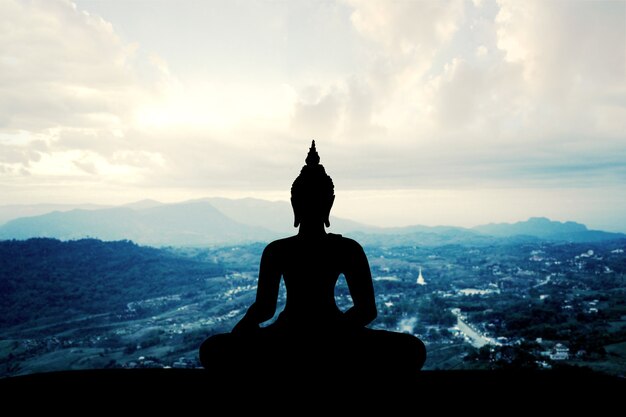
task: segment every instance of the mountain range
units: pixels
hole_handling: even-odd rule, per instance
[[[191,246],[236,244],[254,242],[264,242],[294,234],[292,209],[288,202],[247,198],[241,199],[207,198],[168,204],[152,200],[144,200],[121,206],[60,206],[48,205],[26,206],[0,206],[0,221],[6,221],[0,228],[0,240],[48,237],[64,240],[72,240],[90,237],[105,240],[131,240],[144,245],[161,246]],[[608,240],[626,238],[626,234],[589,230],[585,225],[574,222],[560,222],[538,217],[515,223],[488,224],[469,228],[446,226],[415,226],[384,228],[364,224],[331,216],[331,232],[349,235],[363,244],[388,246],[413,245],[436,246],[446,244],[489,244],[504,240],[525,241],[543,240],[580,242]]]

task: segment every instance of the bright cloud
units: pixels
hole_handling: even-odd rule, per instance
[[[137,45],[124,44],[115,33],[111,24],[101,18],[80,10],[68,1],[48,1],[44,0],[28,2],[8,0],[2,3],[2,22],[0,29],[0,87],[4,93],[0,96],[0,126],[5,130],[12,129],[33,131],[61,126],[78,126],[82,127],[119,126],[125,121],[133,106],[137,83],[132,67],[132,61]]]

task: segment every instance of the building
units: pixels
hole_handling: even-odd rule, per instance
[[[551,360],[565,360],[569,359],[569,348],[568,348],[564,345],[560,343],[557,343],[552,351],[549,356]]]
[[[426,285],[426,283],[424,279],[422,273],[422,269],[420,265],[419,270],[419,274],[416,283],[419,285]]]

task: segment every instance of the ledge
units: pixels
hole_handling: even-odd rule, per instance
[[[212,403],[227,402],[231,404],[241,399],[260,398],[275,398],[279,401],[297,398],[315,401],[318,406],[327,400],[341,403],[345,399],[344,405],[356,400],[358,405],[370,404],[374,401],[396,403],[400,399],[426,407],[437,405],[459,409],[476,405],[528,407],[552,405],[560,408],[576,408],[582,404],[598,407],[620,402],[626,389],[626,379],[609,376],[588,371],[422,371],[412,381],[400,381],[377,378],[352,380],[342,375],[335,375],[323,380],[308,377],[286,380],[276,375],[259,380],[245,375],[235,375],[227,381],[216,381],[210,372],[200,369],[105,369],[101,370],[68,371],[35,374],[0,379],[0,391],[8,401],[28,395],[36,399],[50,398],[72,404],[72,398],[100,403],[104,398],[126,404],[132,404],[159,410],[159,403],[173,399],[182,400],[188,404],[201,398]]]

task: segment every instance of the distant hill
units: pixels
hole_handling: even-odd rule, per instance
[[[449,226],[432,226],[412,225],[414,226],[383,228],[372,228],[350,233],[350,237],[355,239],[364,245],[375,246],[431,246],[452,245],[456,244],[463,245],[489,245],[500,239],[494,239],[493,237],[484,235],[465,228]]]
[[[0,227],[0,239],[25,239],[37,237],[46,237],[66,240],[92,237],[107,240],[117,240],[128,239],[141,244],[161,246],[166,245],[182,246],[216,244],[229,244],[235,242],[245,242],[264,241],[277,237],[277,233],[264,228],[239,223],[223,214],[209,203],[201,200],[176,204],[164,204],[146,208],[136,209],[125,207],[110,208],[95,210],[73,210],[65,212],[57,211],[39,216],[15,219]]]
[[[236,244],[254,242],[264,242],[297,233],[293,223],[293,214],[290,204],[284,201],[271,201],[249,198],[239,199],[208,198],[168,204],[152,200],[144,200],[118,207],[104,207],[90,206],[89,209],[57,210],[43,214],[13,219],[0,226],[0,239],[25,239],[37,237],[46,237],[67,240],[91,237],[106,240],[129,239],[141,244],[157,246],[195,246]],[[343,234],[354,238],[367,245],[392,246],[411,245],[436,246],[448,244],[489,245],[503,240],[519,242],[542,240],[580,242],[600,241],[626,238],[624,234],[590,230],[581,223],[552,221],[546,218],[532,218],[523,222],[480,225],[471,229],[451,226],[424,226],[418,225],[388,228],[377,227],[331,216],[330,232]]]
[[[1,225],[11,220],[23,217],[31,217],[49,213],[55,211],[67,211],[75,209],[93,210],[98,209],[107,208],[111,206],[88,204],[80,204],[76,205],[68,204],[36,204],[32,205],[24,204],[15,204],[13,205],[4,205],[0,206],[0,225]]]
[[[482,234],[498,237],[530,236],[546,240],[559,241],[584,242],[598,241],[625,238],[625,234],[591,230],[582,224],[570,221],[566,222],[553,221],[543,217],[533,217],[527,220],[514,223],[493,223],[485,225],[477,226],[471,229]]]
[[[247,243],[257,241],[267,241],[296,233],[293,223],[293,214],[289,202],[275,202],[251,198],[241,199],[210,198],[171,204],[167,204],[152,200],[144,200],[118,207],[94,209],[76,209],[65,211],[54,211],[36,216],[19,218],[9,221],[0,227],[0,239],[25,239],[39,237],[57,238],[63,240],[89,238],[98,238],[104,240],[115,240],[128,239],[141,244],[160,246],[190,246]],[[332,232],[343,233],[359,230],[368,230],[369,226],[331,216]]]
[[[270,201],[259,199],[250,198],[238,199],[214,198],[208,198],[199,201],[206,201],[230,218],[241,223],[259,227],[263,227],[285,235],[295,234],[296,230],[293,225],[293,211],[290,203],[283,201]],[[331,228],[334,233],[344,233],[356,231],[367,231],[374,230],[377,228],[371,226],[333,216],[331,216]]]

